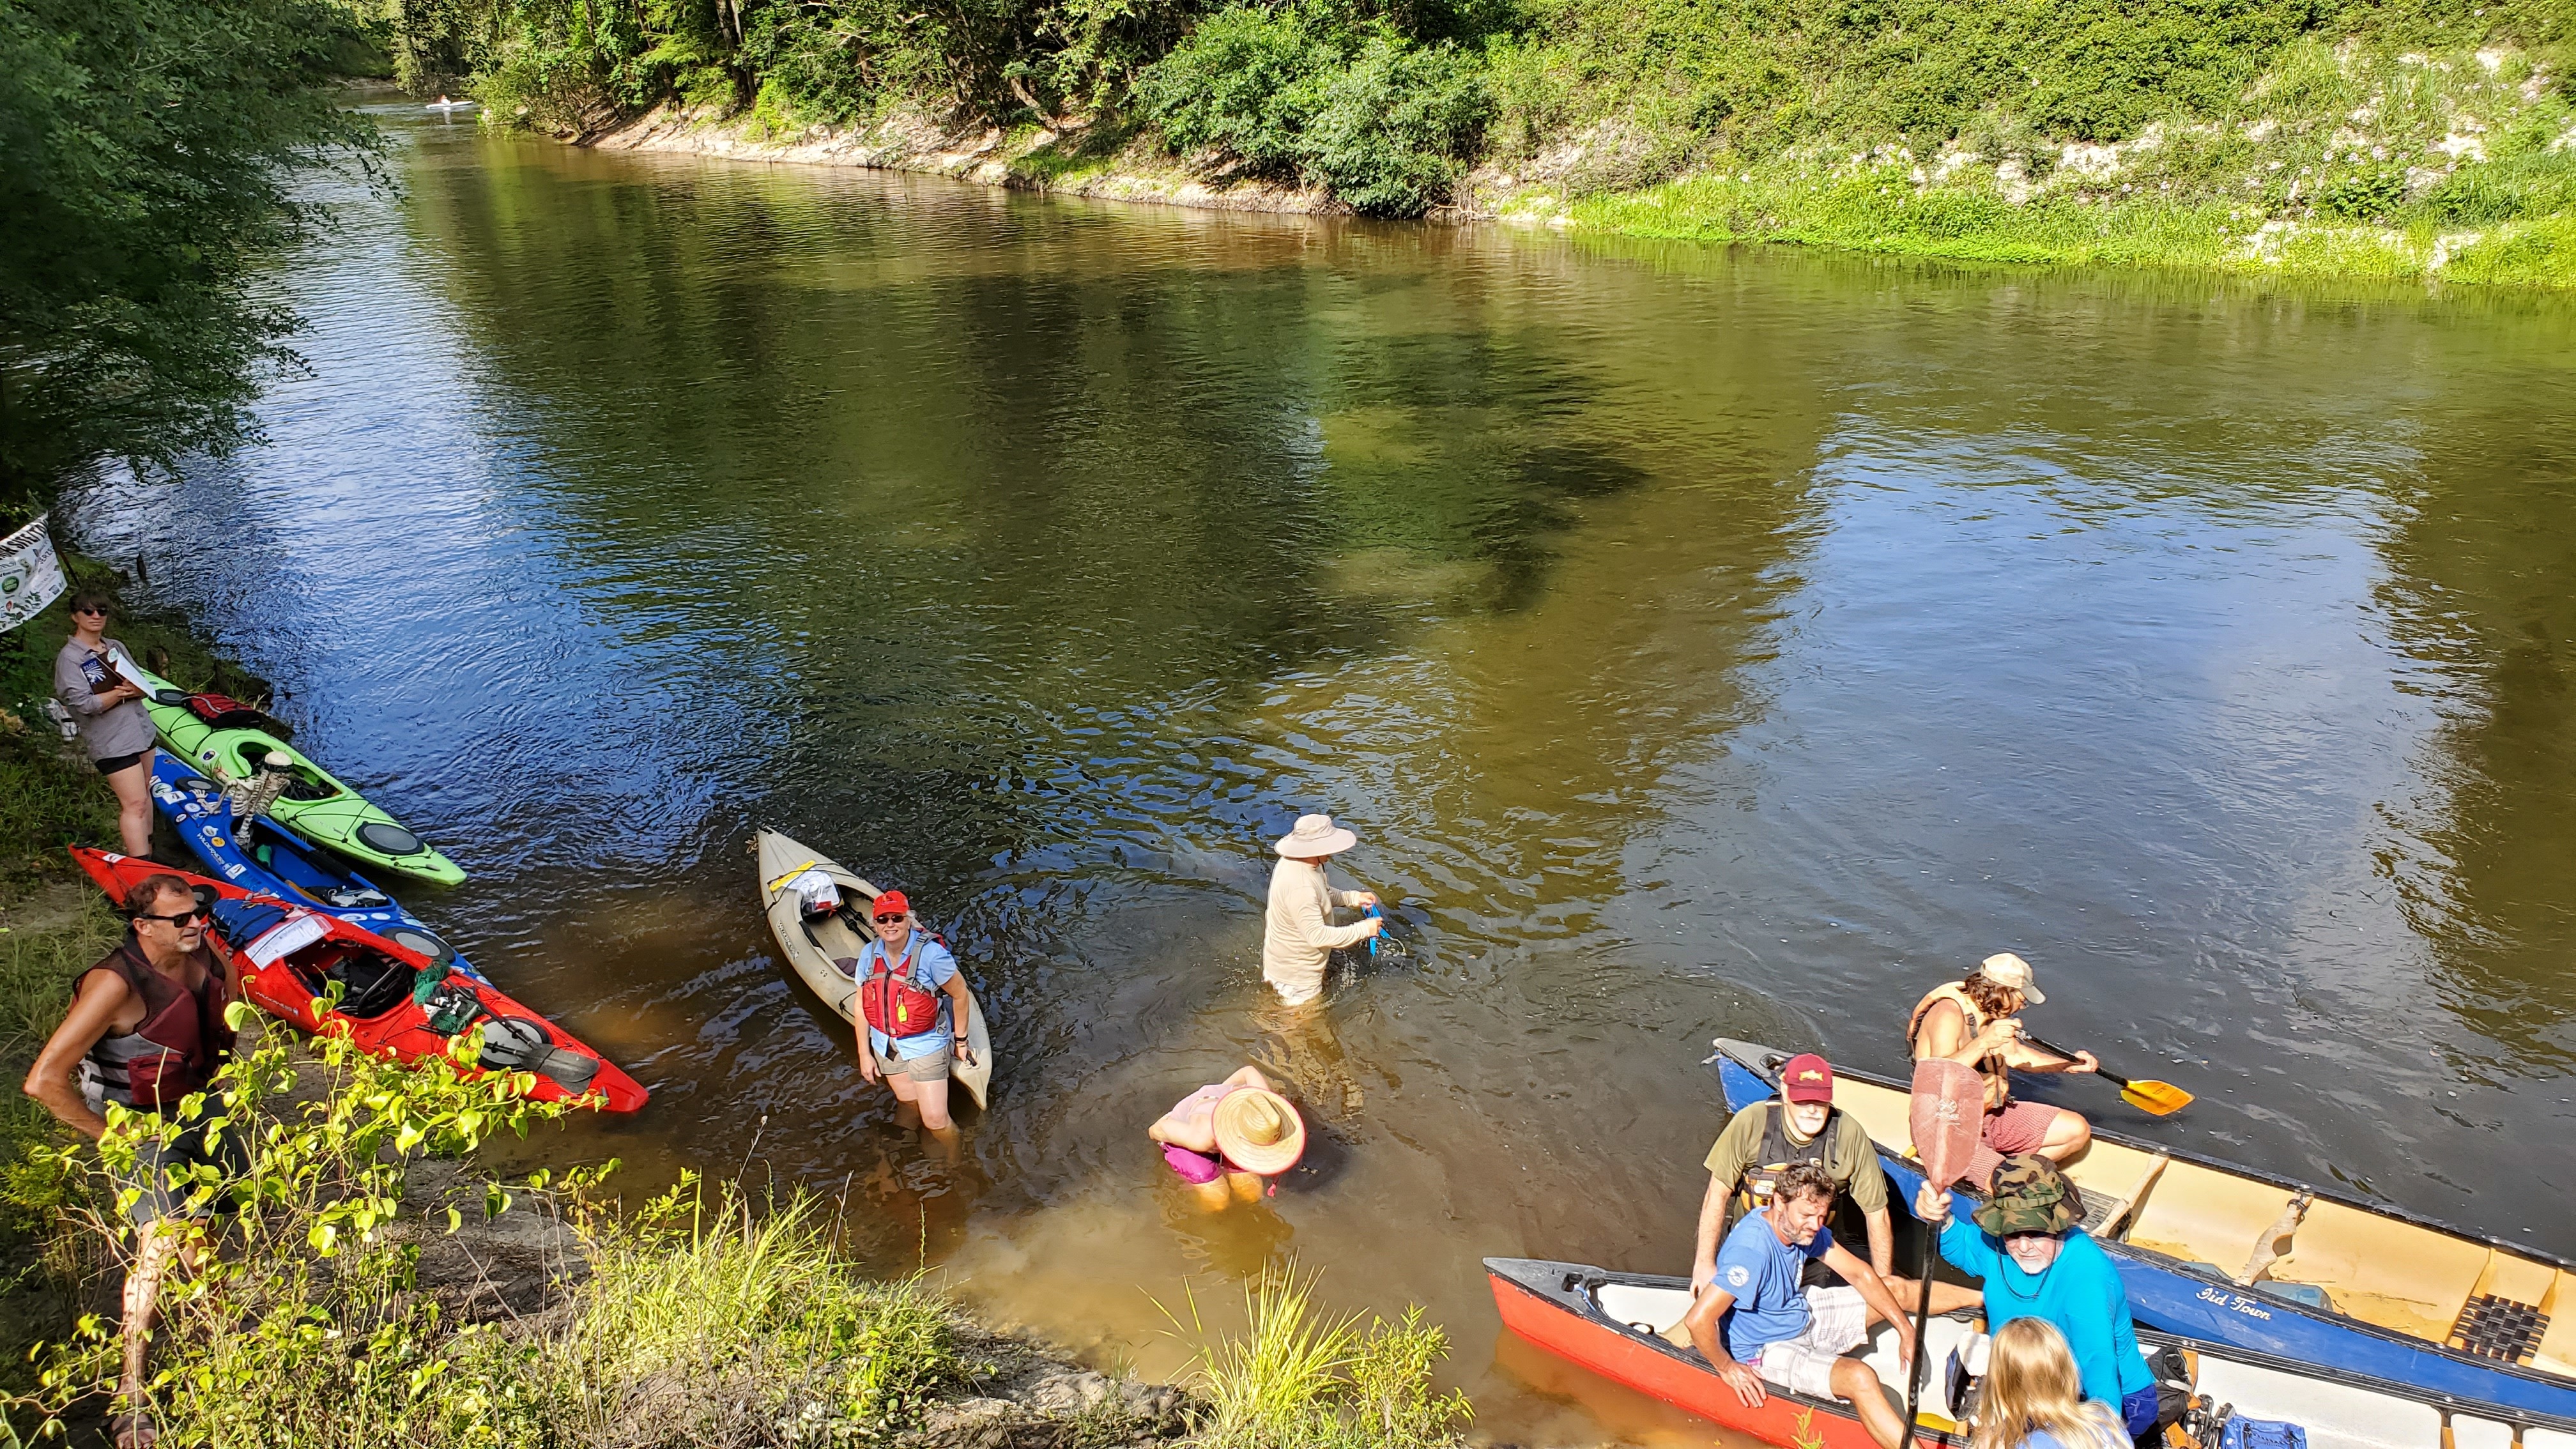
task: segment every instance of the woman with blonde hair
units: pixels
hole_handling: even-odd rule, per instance
[[[2105,1402],[2083,1399],[2078,1365],[2062,1333],[2046,1319],[2025,1316],[2006,1323],[1992,1337],[1989,1364],[1978,1406],[1970,1449],[2130,1449],[2131,1441],[2118,1413]]]

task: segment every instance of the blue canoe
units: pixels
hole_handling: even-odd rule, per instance
[[[2066,1167],[2087,1198],[2087,1226],[2119,1265],[2136,1320],[2163,1332],[2368,1376],[2512,1414],[2576,1419],[2576,1264],[2328,1190],[2097,1131],[2091,1145]],[[1909,1098],[1905,1084],[1836,1067],[1836,1102],[1867,1128],[1902,1199],[1910,1202],[1924,1178],[1910,1157]],[[1772,1096],[1783,1051],[1721,1037],[1713,1058],[1730,1111]],[[2250,1286],[2238,1281],[2265,1250],[2278,1252]],[[1954,1212],[1970,1212],[1978,1195],[1954,1192]]]
[[[354,922],[375,933],[489,984],[450,944],[389,895],[328,852],[317,848],[268,818],[256,816],[239,825],[221,788],[169,753],[156,751],[152,762],[154,803],[211,875],[238,886]]]

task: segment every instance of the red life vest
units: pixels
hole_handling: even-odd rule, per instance
[[[143,1004],[145,1015],[132,1032],[104,1037],[89,1052],[83,1064],[85,1095],[94,1087],[96,1097],[148,1111],[176,1107],[186,1096],[204,1088],[228,1051],[230,1035],[222,1019],[224,980],[209,951],[198,951],[205,978],[193,992],[150,965],[132,936],[89,970],[113,970]]]
[[[940,1021],[941,993],[924,989],[913,979],[921,951],[918,927],[902,973],[896,974],[881,942],[873,943],[876,954],[870,969],[860,983],[858,995],[864,1019],[871,1028],[893,1039],[911,1038],[935,1029]]]

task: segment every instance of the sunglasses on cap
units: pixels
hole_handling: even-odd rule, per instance
[[[137,922],[149,920],[165,922],[177,927],[206,922],[212,919],[211,908],[200,906],[185,912],[170,914],[137,913],[129,918]]]

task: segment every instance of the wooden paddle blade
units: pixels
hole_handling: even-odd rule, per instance
[[[2122,1099],[2143,1110],[2157,1116],[2172,1115],[2195,1101],[2193,1094],[2166,1082],[2149,1079],[2131,1079],[2122,1089]]]
[[[1945,1191],[1964,1176],[1982,1135],[1985,1094],[1984,1079],[1975,1069],[1960,1063],[1936,1059],[1917,1063],[1912,1082],[1910,1121],[1912,1139],[1926,1175],[1937,1191]]]

